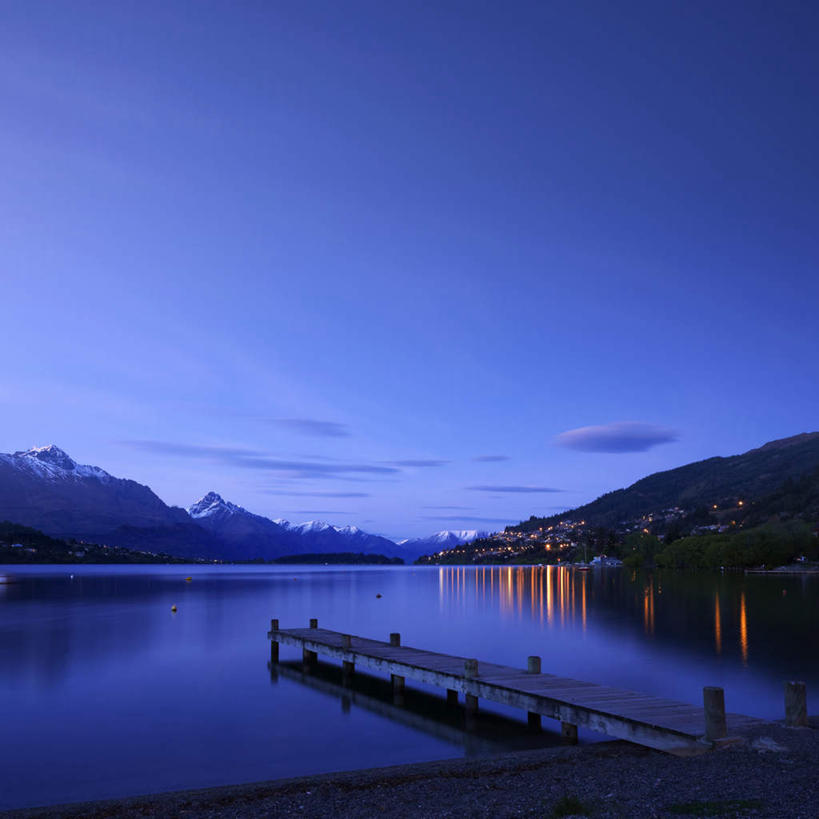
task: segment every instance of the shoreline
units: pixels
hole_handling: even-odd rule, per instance
[[[49,817],[100,819],[153,816],[213,819],[241,819],[254,816],[359,817],[551,816],[638,817],[717,816],[747,817],[815,817],[819,788],[815,773],[819,750],[819,719],[811,718],[811,728],[789,728],[772,723],[721,749],[689,757],[677,757],[618,741],[516,753],[473,759],[461,759],[373,768],[236,785],[0,812],[5,819],[43,819]]]

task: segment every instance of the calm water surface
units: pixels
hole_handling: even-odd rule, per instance
[[[301,682],[298,670],[270,671],[266,632],[274,616],[283,626],[306,626],[311,616],[328,628],[385,639],[390,631],[401,631],[403,643],[524,667],[529,654],[542,655],[544,671],[699,703],[703,685],[723,685],[729,710],[780,719],[784,679],[805,679],[814,702],[819,694],[819,577],[653,574],[614,570],[580,573],[558,568],[112,567],[0,567],[0,724],[5,742],[0,747],[0,808],[236,783],[326,771],[445,758],[512,747],[527,734],[522,722],[498,727],[487,714],[477,736],[429,718],[438,700],[408,699],[405,709],[396,709],[376,683],[345,694],[329,670]],[[294,650],[282,646],[282,661],[297,658]]]

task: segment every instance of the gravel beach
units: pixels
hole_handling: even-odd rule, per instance
[[[779,725],[766,726],[735,744],[698,756],[679,758],[620,742],[543,750],[472,760],[458,760],[372,769],[235,786],[8,812],[1,816],[30,819],[46,817],[198,817],[220,819],[266,816],[345,817],[507,817],[520,816],[665,817],[708,816],[741,817],[819,817],[819,732],[816,719],[811,719],[812,728],[788,729]]]

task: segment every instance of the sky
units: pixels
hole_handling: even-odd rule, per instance
[[[776,438],[819,429],[819,239],[818,8],[802,2],[344,2],[111,2],[0,0],[0,452],[55,443],[77,460],[150,485],[165,502],[185,507],[211,489],[256,513],[298,521],[319,518],[400,538],[455,528],[498,529],[523,518],[570,508],[654,472],[710,456],[740,453]]]

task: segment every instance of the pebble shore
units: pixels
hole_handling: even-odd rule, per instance
[[[482,758],[398,766],[267,782],[10,812],[1,815],[10,819],[141,817],[201,817],[205,819],[244,819],[248,817],[543,817],[573,816],[608,817],[775,817],[783,819],[816,819],[819,815],[819,730],[815,719],[811,728],[793,729],[771,724],[733,744],[698,756],[679,758],[618,741]]]

